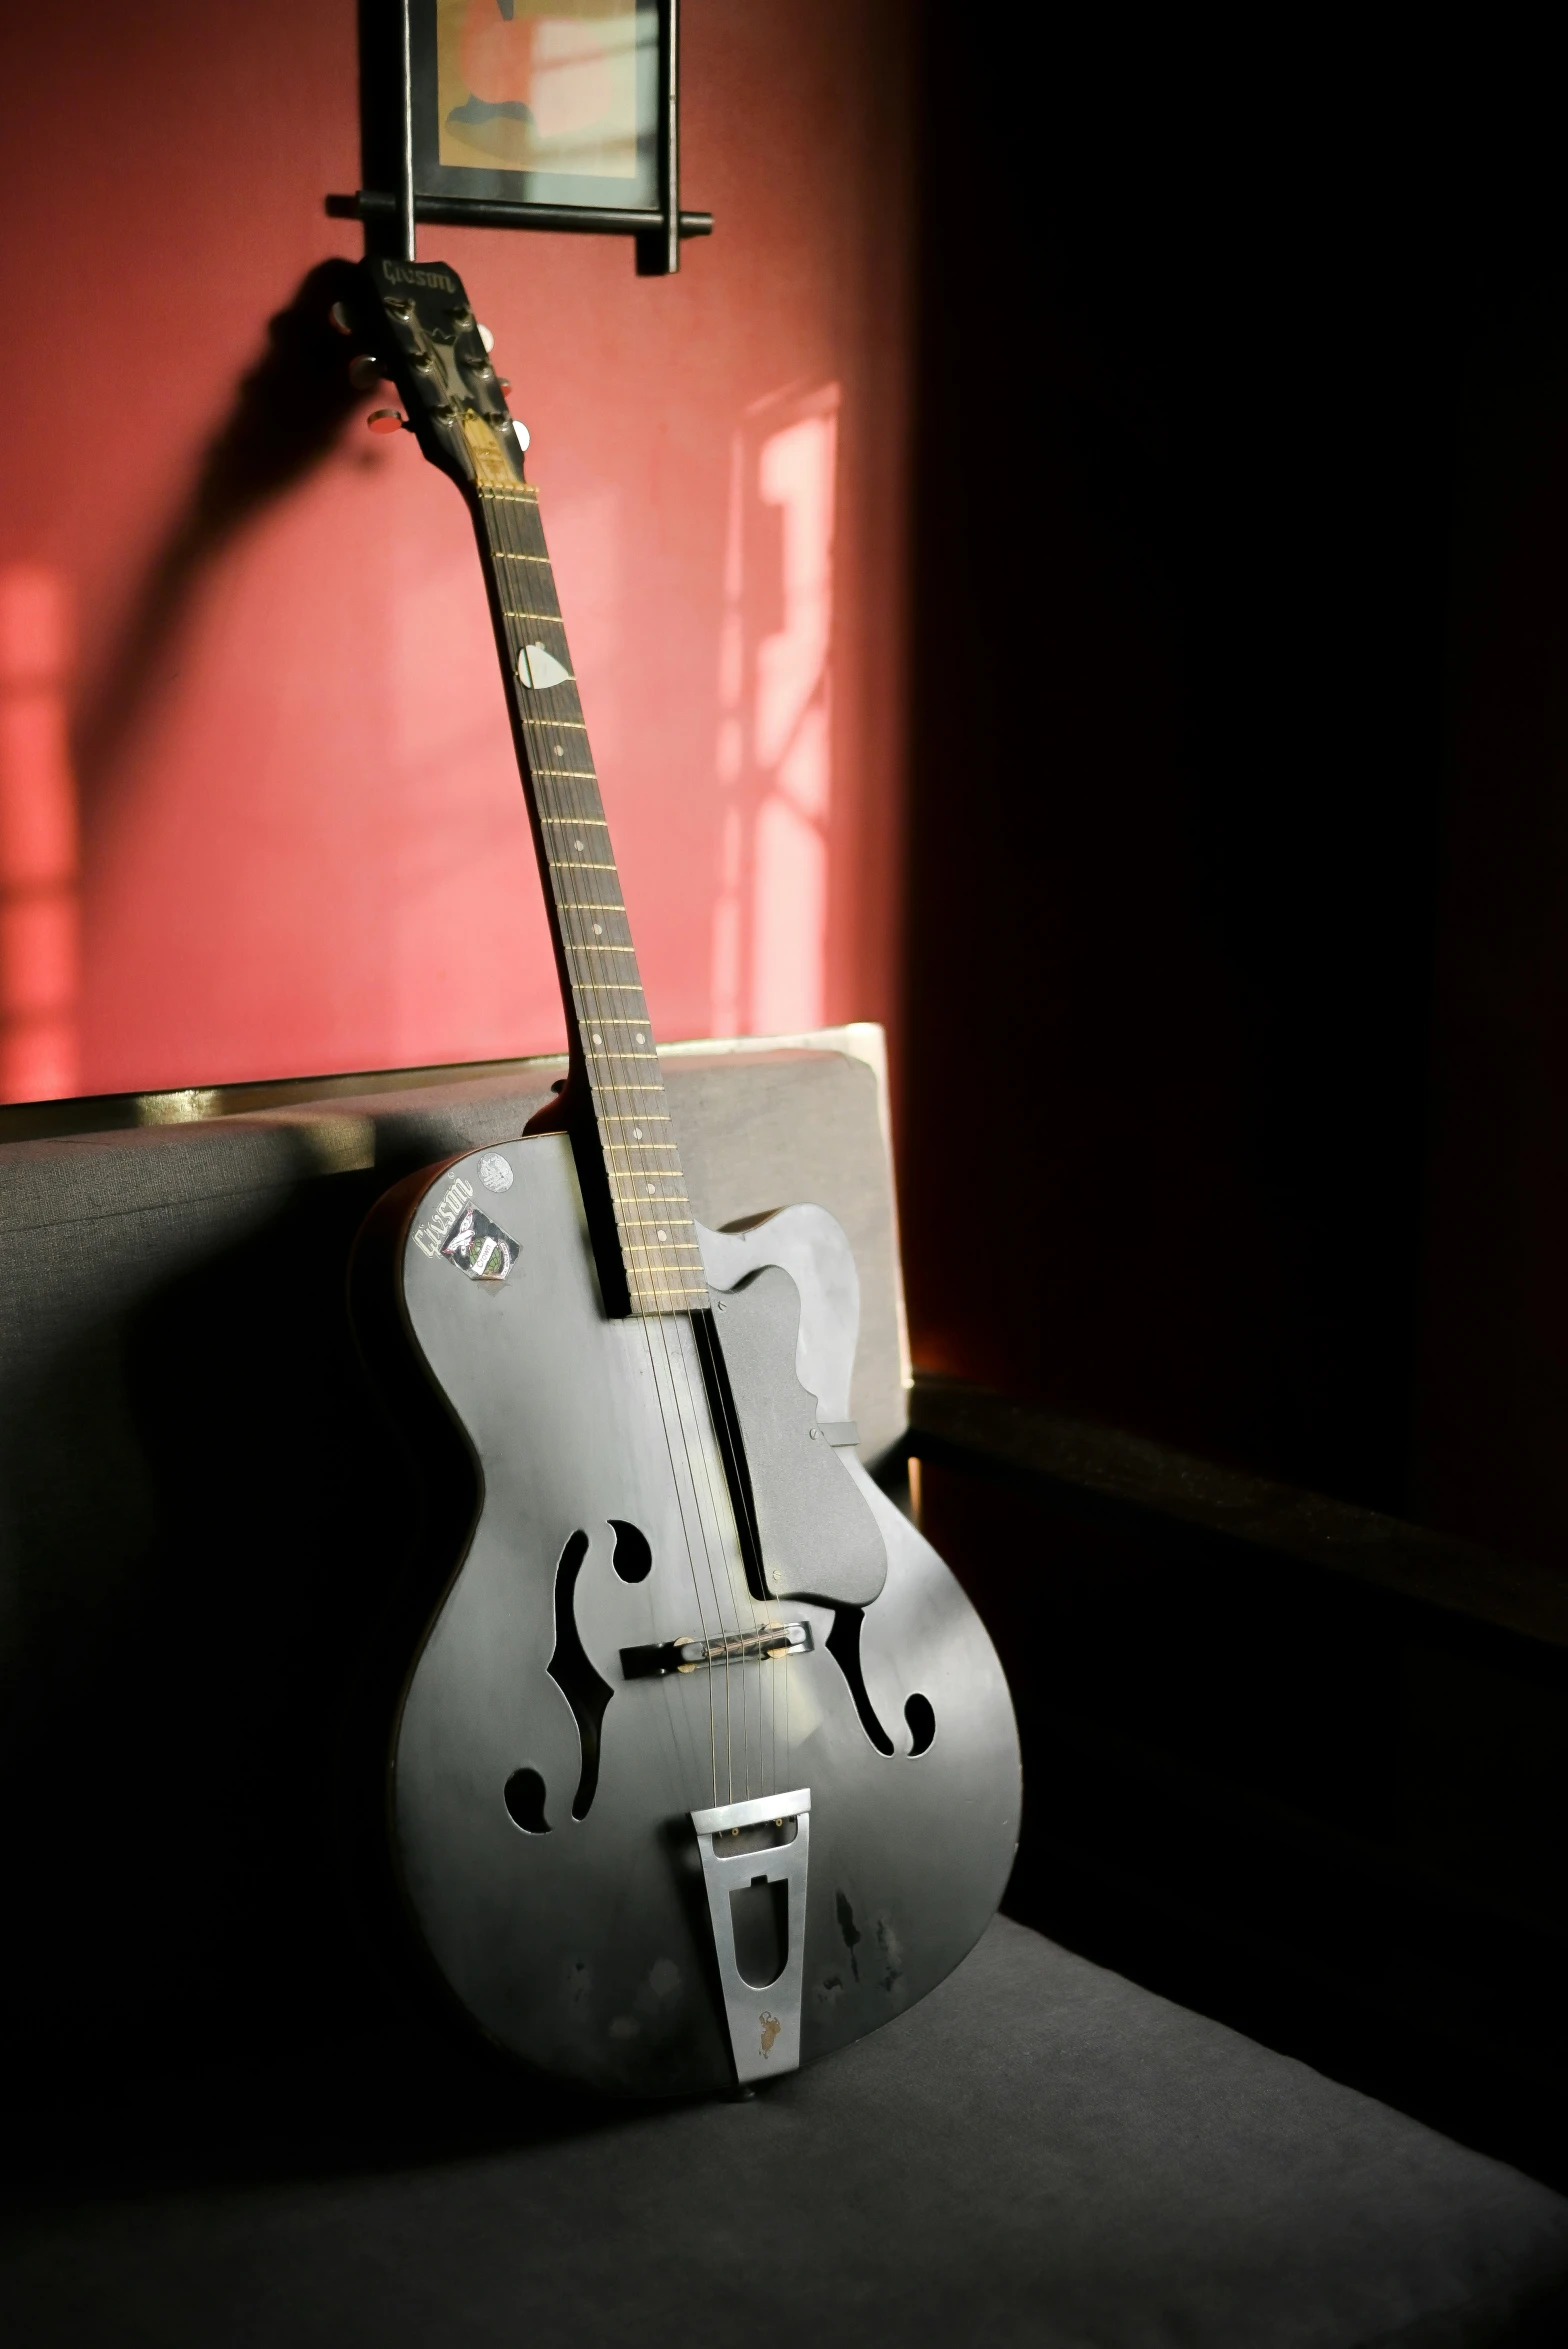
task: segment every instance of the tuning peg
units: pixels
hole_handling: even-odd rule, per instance
[[[351,384],[358,392],[372,391],[382,378],[382,371],[379,361],[369,354],[360,354],[351,360],[348,367],[348,376]]]
[[[519,447],[522,451],[526,452],[530,445],[530,435],[526,426],[520,419],[512,419],[512,428]]]
[[[510,392],[512,388],[512,380],[504,377],[498,377],[497,380],[499,385],[503,392]]]
[[[345,304],[341,299],[332,304],[329,313],[330,322],[337,331],[346,336],[354,333],[354,328]]]
[[[493,351],[495,338],[491,330],[482,323],[476,323],[476,331],[487,354]]]
[[[399,410],[388,408],[381,408],[371,412],[366,419],[368,429],[379,434],[387,434],[407,428],[407,420]]]

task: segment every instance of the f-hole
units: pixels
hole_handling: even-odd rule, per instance
[[[575,1587],[589,1547],[589,1534],[580,1530],[572,1534],[562,1552],[555,1575],[555,1645],[547,1670],[572,1709],[579,1736],[581,1755],[580,1779],[571,1807],[573,1819],[586,1818],[595,1795],[599,1771],[602,1718],[613,1691],[598,1674],[583,1647],[575,1619]]]
[[[766,1989],[783,1974],[788,1955],[788,1881],[760,1876],[730,1894],[731,1917],[736,1967],[743,1980],[754,1989]]]
[[[894,1743],[877,1716],[865,1684],[860,1651],[864,1612],[862,1607],[845,1605],[836,1609],[833,1626],[825,1644],[844,1676],[866,1736],[876,1750],[889,1757],[895,1752]]]
[[[631,1584],[639,1583],[647,1577],[652,1568],[652,1552],[646,1537],[637,1526],[626,1521],[609,1520],[611,1527],[617,1538],[612,1560],[614,1570],[620,1579]]]
[[[546,1791],[543,1779],[537,1770],[525,1766],[509,1776],[504,1789],[504,1798],[507,1810],[515,1825],[526,1834],[542,1834],[550,1832],[549,1823],[544,1814]]]

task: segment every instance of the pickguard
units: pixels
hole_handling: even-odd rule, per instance
[[[824,1603],[865,1607],[877,1598],[887,1577],[886,1549],[869,1509],[843,1469],[819,1416],[818,1401],[798,1377],[798,1335],[802,1317],[800,1293],[790,1272],[772,1263],[749,1273],[698,1321],[697,1336],[713,1415],[737,1508],[748,1579],[757,1599],[812,1598]]]

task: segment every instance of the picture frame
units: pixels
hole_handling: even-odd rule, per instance
[[[660,203],[659,108],[663,30],[660,0],[472,0],[410,0],[413,171],[416,195],[512,203],[589,206],[611,210],[654,209]]]
[[[680,208],[678,125],[679,0],[359,0],[362,185],[354,196],[328,196],[328,214],[362,220],[369,252],[413,261],[420,223],[633,235],[641,275],[677,271],[681,238],[711,233],[712,215]]]

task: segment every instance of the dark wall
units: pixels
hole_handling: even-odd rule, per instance
[[[1417,1339],[1474,1247],[1474,1196],[1437,1256],[1427,1246],[1437,877],[1450,855],[1451,535],[1475,357],[1523,305],[1555,302],[1553,143],[1537,99],[1547,67],[1461,26],[1452,52],[1344,50],[1151,47],[1142,27],[1020,29],[1004,43],[955,45],[928,11],[907,1052],[902,1088],[904,1213],[916,1358],[1369,1504],[1407,1509]],[[1507,845],[1483,913],[1443,888],[1444,922],[1505,924],[1520,843]],[[1476,1468],[1466,1530],[1486,1534],[1485,1486],[1510,1474],[1497,1446]],[[1553,912],[1567,895],[1560,859],[1531,885]]]
[[[1568,274],[1544,278],[1484,324],[1467,355],[1456,486],[1444,853],[1439,881],[1428,1217],[1416,1393],[1413,1503],[1419,1514],[1522,1555],[1556,1563],[1568,1553],[1568,1481],[1563,1470],[1568,1394],[1568,668]]]

